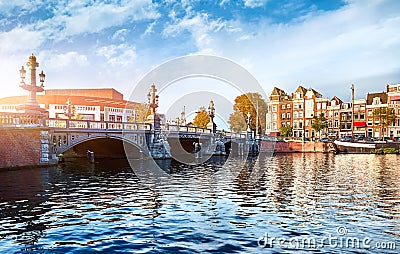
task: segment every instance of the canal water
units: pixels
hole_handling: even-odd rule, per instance
[[[292,253],[400,253],[400,180],[399,157],[395,155],[343,155],[321,154],[292,154],[261,158],[241,164],[235,163],[235,159],[226,162],[220,157],[199,165],[185,165],[172,161],[163,161],[158,164],[166,173],[149,182],[141,176],[124,160],[98,160],[93,165],[85,159],[75,159],[53,167],[0,172],[0,253],[89,253],[93,252],[116,253]],[[134,167],[147,169],[151,166],[149,161],[138,161]]]

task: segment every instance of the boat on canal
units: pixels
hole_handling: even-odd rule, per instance
[[[333,143],[334,143],[336,150],[337,153],[345,153],[362,154],[366,154],[373,153],[374,150],[379,149],[392,148],[398,150],[400,149],[400,142],[388,142],[384,141],[366,142],[352,142],[335,140]]]

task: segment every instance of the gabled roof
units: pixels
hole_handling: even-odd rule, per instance
[[[341,99],[336,96],[335,96],[330,100],[333,101],[333,100],[336,101],[337,106],[338,104],[342,104],[343,102]]]
[[[386,104],[388,101],[388,96],[386,92],[379,92],[377,93],[368,93],[367,96],[367,105],[372,105],[373,101],[374,98],[379,97],[382,104]]]
[[[307,89],[300,85],[299,85],[295,92],[296,93],[300,93],[305,94],[307,91]]]
[[[322,98],[322,94],[319,93],[319,92],[312,88],[309,88],[308,91],[312,91],[315,95],[315,96],[320,98],[321,96]]]
[[[286,92],[283,90],[279,88],[275,87],[274,87],[272,92],[271,95],[271,96],[276,95],[280,96],[282,95],[286,95]]]

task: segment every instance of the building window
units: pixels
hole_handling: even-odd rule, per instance
[[[338,112],[334,112],[334,117],[338,117]]]
[[[281,119],[285,119],[285,113],[282,113],[281,117],[283,118]]]
[[[298,104],[294,104],[294,109],[298,109]]]
[[[294,118],[298,118],[298,113],[296,112],[294,112]]]
[[[299,104],[298,105],[299,109],[302,109],[302,103],[301,103]]]
[[[373,100],[372,104],[374,105],[378,105],[381,104],[381,101],[379,97],[374,97]]]
[[[321,108],[321,103],[317,103],[317,110],[320,110]]]
[[[285,105],[283,103],[281,106],[282,109],[285,109]]]
[[[339,125],[338,120],[334,120],[334,128],[338,128]]]
[[[362,113],[360,115],[360,120],[364,120],[365,119],[365,115],[366,114]]]
[[[326,109],[327,105],[325,102],[323,103],[322,104],[322,109]]]
[[[290,109],[291,108],[290,104],[287,104],[287,109]]]
[[[273,115],[273,120],[277,121],[276,120],[277,118],[277,114],[275,112]]]
[[[272,111],[275,112],[277,111],[277,107],[276,106],[272,106]]]
[[[286,118],[290,119],[290,113],[287,113],[286,116]]]
[[[303,116],[303,112],[301,110],[299,113],[299,118],[302,118]]]

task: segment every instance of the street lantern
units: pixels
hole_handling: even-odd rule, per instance
[[[207,125],[207,128],[212,130],[213,133],[217,132],[216,131],[216,124],[214,123],[215,111],[214,102],[211,100],[210,99],[208,110],[207,112],[209,117],[210,117],[210,121]]]
[[[39,86],[44,87],[45,76],[46,76],[43,71],[43,69],[39,75],[39,80],[41,84],[41,85]]]
[[[26,69],[25,71],[24,67],[23,65],[19,71],[20,72],[21,84],[24,84],[25,83],[24,80],[26,76]]]
[[[18,106],[18,111],[23,111],[27,113],[39,115],[43,115],[46,110],[40,107],[36,99],[36,92],[44,92],[44,83],[45,75],[42,71],[39,75],[39,80],[42,85],[38,86],[36,84],[37,75],[36,70],[39,65],[35,56],[32,54],[26,64],[29,70],[29,82],[25,83],[24,79],[26,78],[27,74],[27,69],[26,71],[23,65],[19,71],[21,80],[20,85],[21,88],[29,92],[28,101],[23,105]]]
[[[150,105],[151,101],[151,96],[150,91],[147,95],[148,102]]]
[[[211,118],[213,119],[215,115],[215,111],[214,102],[211,100],[210,100],[208,109],[208,113],[210,117]]]

